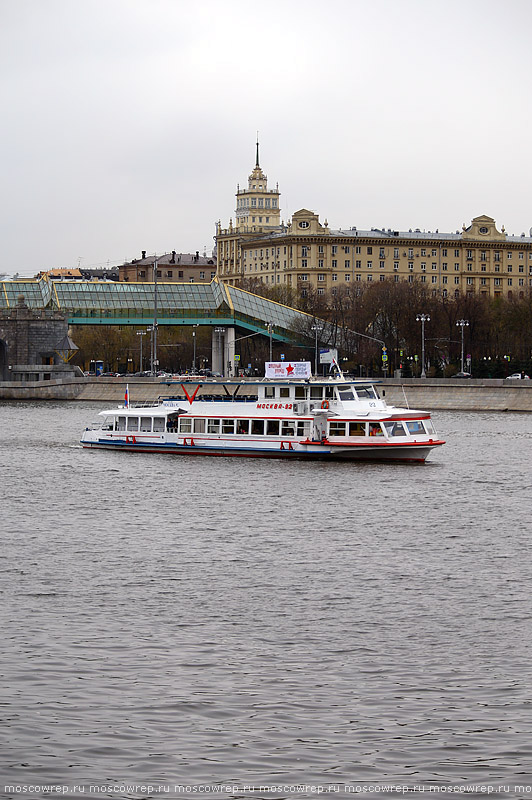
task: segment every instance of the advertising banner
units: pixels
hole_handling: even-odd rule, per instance
[[[311,363],[306,361],[296,362],[290,362],[283,361],[279,362],[266,362],[265,367],[265,378],[295,378],[306,379],[311,377]]]

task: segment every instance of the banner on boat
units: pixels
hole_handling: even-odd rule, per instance
[[[301,378],[306,379],[311,377],[311,363],[306,361],[294,362],[288,362],[283,361],[279,362],[266,362],[265,367],[265,378]]]

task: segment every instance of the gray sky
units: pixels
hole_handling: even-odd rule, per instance
[[[226,226],[234,213],[236,184],[244,187],[255,160],[255,139],[259,130],[261,164],[272,188],[279,183],[283,220],[302,207],[315,211],[334,228],[385,228],[454,231],[481,213],[490,215],[511,234],[530,233],[532,214],[528,198],[531,175],[532,0],[238,0],[0,0],[0,74],[2,178],[0,273],[28,275],[53,267],[104,266],[140,256],[140,252],[212,250],[216,220]]]

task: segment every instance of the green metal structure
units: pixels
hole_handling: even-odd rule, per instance
[[[271,335],[276,341],[289,343],[302,338],[312,325],[315,318],[305,313],[238,288],[226,285],[215,279],[210,283],[135,283],[87,280],[54,280],[45,277],[38,279],[24,279],[0,282],[0,309],[14,307],[21,296],[31,309],[53,308],[64,313],[69,325],[125,325],[140,326],[148,324],[156,318],[158,325],[180,325],[233,326],[251,333],[264,333],[265,327],[271,324]]]

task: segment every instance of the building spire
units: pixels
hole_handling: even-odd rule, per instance
[[[260,166],[259,161],[259,147],[258,130],[257,132],[256,152],[256,166],[257,168]]]

